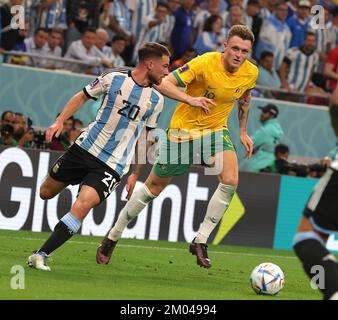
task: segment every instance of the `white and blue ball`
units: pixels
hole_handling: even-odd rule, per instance
[[[285,281],[284,274],[280,267],[275,264],[268,262],[262,263],[255,267],[251,274],[250,279],[251,286],[254,291],[258,294],[271,295],[276,295],[283,289]]]

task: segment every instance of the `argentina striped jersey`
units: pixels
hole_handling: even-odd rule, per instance
[[[76,141],[79,146],[108,165],[121,177],[128,172],[135,150],[136,143],[144,127],[156,128],[158,118],[163,107],[163,96],[152,87],[144,87],[137,84],[132,77],[131,71],[127,72],[119,71],[111,71],[113,72],[104,73],[83,89],[84,93],[89,97],[96,100],[103,94],[102,104],[97,113],[96,118],[80,135]]]
[[[289,67],[288,82],[292,88],[303,93],[306,88],[309,82],[311,76],[315,67],[319,61],[319,56],[317,52],[314,52],[308,55],[303,52],[300,48],[295,47],[287,50],[286,57],[290,64]]]

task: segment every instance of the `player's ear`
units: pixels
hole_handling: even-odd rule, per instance
[[[147,61],[147,69],[150,70],[153,68],[154,64],[153,60],[151,59]]]
[[[227,41],[223,41],[225,42],[223,43],[224,49],[226,49],[228,45],[227,46]]]

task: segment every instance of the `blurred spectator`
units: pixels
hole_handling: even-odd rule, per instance
[[[313,31],[316,36],[316,50],[319,54],[320,57],[319,62],[315,68],[314,72],[313,79],[314,84],[324,89],[326,88],[326,80],[323,74],[324,66],[328,53],[334,46],[333,42],[334,42],[332,34],[332,28],[330,28],[329,15],[329,11],[328,7],[324,7],[324,16],[325,22],[324,28],[320,28],[311,26],[314,30]]]
[[[274,57],[273,53],[266,51],[264,51],[261,56],[259,68],[259,73],[257,81],[257,85],[258,85],[275,88],[280,88],[281,86],[281,82],[279,76],[277,72],[274,68]]]
[[[25,42],[24,42],[27,37],[28,37],[29,33],[29,23],[27,20],[25,23],[25,27],[23,30],[19,30],[19,36],[15,45],[13,49],[15,51],[27,52],[27,48]],[[27,57],[23,56],[8,56],[7,58],[7,62],[12,64],[21,65],[25,65],[26,63]]]
[[[112,68],[112,65],[102,52],[95,46],[96,32],[93,28],[89,28],[85,30],[81,40],[74,41],[68,49],[65,58],[77,59],[87,63],[96,63],[108,68]],[[82,65],[71,64],[68,68],[74,72],[83,72],[89,74],[94,74],[95,67],[93,67]]]
[[[73,128],[77,130],[81,130],[80,131],[83,129],[84,125],[82,121],[80,119],[74,118],[73,121]]]
[[[195,49],[191,47],[188,47],[184,52],[181,58],[178,59],[172,62],[169,69],[171,70],[169,71],[173,71],[178,68],[181,67],[191,60],[197,56],[197,53]]]
[[[16,112],[15,115],[13,126],[14,131],[13,134],[14,143],[21,147],[30,147],[31,143],[34,139],[34,131],[31,131],[33,130],[27,128],[27,122],[26,118],[22,113]]]
[[[99,5],[102,0],[86,0],[88,1],[80,0],[72,0],[67,2],[67,15],[68,27],[66,35],[66,48],[68,48],[72,42],[80,39],[85,30],[89,27],[96,29],[98,28],[99,22],[100,9]]]
[[[166,3],[160,2],[156,5],[155,15],[147,17],[143,23],[142,27],[142,31],[140,35],[139,40],[134,48],[133,63],[137,63],[138,50],[142,44],[146,42],[150,42],[165,43],[168,32],[167,28],[170,26],[166,22],[166,18],[169,13],[169,7]]]
[[[155,10],[157,5],[158,0],[137,0],[139,1],[131,0],[127,0],[127,6],[131,12],[131,32],[134,36],[135,37],[134,42],[136,43],[141,40],[140,39],[144,23],[147,19],[155,14]]]
[[[13,133],[14,131],[13,126],[9,124],[6,124],[0,127],[0,143],[1,145],[16,146],[17,144],[17,143],[13,137]]]
[[[123,53],[123,57],[127,64],[131,63],[133,55],[133,50],[136,43],[136,38],[132,31],[131,15],[126,3],[126,0],[114,0],[110,5],[109,13],[110,25],[109,23],[110,38],[113,38],[113,36],[118,35],[125,37],[127,44],[125,51]]]
[[[11,7],[17,5],[21,5],[23,4],[23,0],[10,0],[9,2],[0,7],[0,31],[1,29],[0,38],[0,48],[2,48],[9,51],[13,49],[17,42],[17,40],[19,36],[19,29],[15,29],[11,28],[11,21],[12,19],[14,14],[11,13]]]
[[[174,55],[174,59],[180,58],[185,50],[189,45],[192,31],[193,23],[193,19],[194,15],[193,10],[195,4],[195,0],[182,0],[182,4],[181,7],[177,9],[174,13],[175,19],[175,24],[174,28],[172,32],[171,41],[173,47]]]
[[[171,37],[173,29],[174,28],[176,19],[174,13],[180,6],[181,5],[181,1],[179,0],[169,0],[167,1],[169,8],[169,13],[166,18],[166,22],[168,26],[167,29],[166,41],[165,42],[169,44],[169,49],[173,52],[171,41]]]
[[[324,74],[326,78],[327,76],[327,86],[330,91],[333,92],[337,86],[338,80],[338,46],[329,52],[329,53],[326,60],[324,68]]]
[[[284,135],[284,132],[277,119],[279,111],[276,105],[271,104],[267,104],[265,107],[257,107],[262,110],[260,118],[262,125],[251,137],[253,141],[253,153],[252,157],[244,161],[242,169],[253,172],[257,172],[271,164],[274,160],[274,150],[276,145],[279,144]]]
[[[245,24],[244,17],[244,12],[241,6],[239,5],[232,5],[229,10],[228,15],[225,16],[224,27],[223,35],[224,33],[225,37],[228,33],[228,32],[232,26],[240,24]]]
[[[47,52],[46,53],[47,56],[61,57],[62,55],[62,51],[61,47],[63,42],[63,33],[62,29],[52,29],[49,34],[48,41],[46,45]],[[57,69],[62,67],[62,63],[58,61],[48,60],[44,60],[43,65],[44,68],[53,69]]]
[[[289,19],[296,16],[299,6],[299,2],[303,0],[290,0],[286,2],[286,3],[288,7],[288,14],[287,19]],[[310,5],[311,7],[311,4]]]
[[[99,26],[100,28],[104,28],[105,29],[109,27],[109,14],[110,0],[103,0],[100,5],[100,11]]]
[[[107,43],[109,39],[109,35],[107,31],[101,28],[98,28],[96,31],[96,37],[95,44],[98,49],[105,55],[109,54],[111,51],[111,47],[107,46]]]
[[[217,51],[221,51],[223,48],[223,44],[225,40],[221,33],[223,24],[223,20],[221,16],[217,15],[211,15],[207,20],[205,24],[204,31],[198,36],[194,46],[199,56],[207,52]]]
[[[15,120],[15,116],[14,112],[10,111],[4,111],[1,116],[0,123],[0,128],[5,125],[12,125],[13,127]]]
[[[337,47],[338,43],[338,6],[335,7],[335,8],[331,10],[332,20],[331,19],[332,27],[332,33],[333,39],[332,43],[334,43]]]
[[[36,20],[34,24],[35,29],[40,28],[51,29],[55,28],[62,29],[67,29],[66,12],[66,0],[42,0],[37,2],[36,6],[34,7]]]
[[[260,170],[260,172],[271,173],[282,174],[286,174],[286,176],[289,172],[288,163],[289,152],[289,148],[287,145],[283,144],[279,144],[275,147],[274,154],[275,158],[273,162],[271,163],[266,167]]]
[[[316,38],[314,34],[309,31],[306,35],[303,45],[299,47],[289,48],[287,52],[279,71],[282,83],[282,87],[287,90],[290,91],[308,92],[309,91],[313,92],[324,93],[324,91],[311,83],[311,80],[314,68],[319,62],[319,57],[318,53],[314,51],[316,44]]]
[[[291,31],[292,35],[290,46],[291,47],[298,47],[302,45],[303,45],[306,34],[309,28],[309,20],[311,4],[309,0],[303,0],[299,1],[297,9],[296,14],[287,19],[287,23]]]
[[[49,35],[47,30],[43,28],[39,28],[35,30],[34,35],[33,37],[24,40],[26,47],[27,54],[28,53],[35,54],[43,56],[47,55],[47,50],[46,44],[48,40]],[[27,57],[26,61],[26,65],[34,67],[43,67],[44,65],[44,61],[39,58],[33,58]]]
[[[276,13],[268,17],[263,23],[260,33],[256,48],[255,57],[259,57],[263,51],[269,51],[273,53],[275,58],[275,69],[278,70],[289,47],[291,39],[291,32],[286,22],[287,14],[287,5],[283,2],[279,2],[276,8]]]
[[[192,38],[191,39],[193,44],[197,40],[198,36],[200,36],[204,30],[208,18],[212,15],[220,15],[222,18],[224,23],[225,19],[225,11],[221,12],[220,9],[220,0],[207,0],[207,6],[206,10],[200,10],[196,15],[194,19],[193,26]]]
[[[249,0],[247,4],[247,6],[244,15],[245,24],[251,29],[254,35],[256,40],[254,44],[254,48],[255,48],[260,31],[263,21],[263,20],[260,16],[260,8],[259,1],[257,0]]]
[[[114,36],[112,43],[110,52],[107,56],[113,67],[123,67],[125,66],[125,62],[121,56],[121,53],[123,53],[125,49],[126,45],[126,40],[124,37],[120,36]]]
[[[263,20],[263,21],[270,17],[273,13],[274,15],[276,5],[279,0],[259,0],[260,8],[260,15]]]

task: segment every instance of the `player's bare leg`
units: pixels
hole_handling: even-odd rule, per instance
[[[237,187],[238,181],[238,166],[236,153],[231,150],[227,150],[216,154],[215,159],[216,163],[222,163],[221,173],[218,176],[219,184],[215,192],[209,202],[205,218],[199,228],[197,236],[190,245],[189,251],[197,257],[197,264],[205,268],[211,268],[211,262],[207,253],[207,241],[211,233],[225,214],[229,206]]]
[[[100,203],[100,198],[96,190],[88,185],[83,185],[76,200],[72,206],[70,211],[63,217],[61,219],[55,227],[53,232],[51,235],[38,251],[34,252],[28,259],[28,263],[30,266],[40,270],[51,271],[46,261],[49,254],[57,249],[73,236],[80,228],[83,220],[91,209],[92,208]]]
[[[40,195],[41,199],[46,200],[50,199],[57,195],[58,194],[67,187],[68,184],[63,182],[58,181],[54,179],[53,179],[49,174],[40,187]]]
[[[312,271],[313,266],[321,266],[325,272],[322,275],[322,279],[325,287],[319,288],[324,294],[324,299],[338,300],[338,285],[337,281],[338,277],[338,266],[336,258],[326,248],[326,243],[329,235],[316,231],[307,217],[303,216],[299,225],[296,236],[294,238],[294,251],[303,264],[304,271],[305,271],[311,280],[317,273]]]
[[[152,170],[145,183],[140,189],[134,191],[130,199],[120,213],[119,217],[114,226],[103,240],[97,250],[96,258],[97,264],[108,264],[110,260],[113,251],[115,247],[117,242],[120,238],[123,231],[127,226],[146,206],[150,202],[159,195],[162,191],[171,181],[172,177],[168,177],[164,178],[156,175],[153,170]]]

